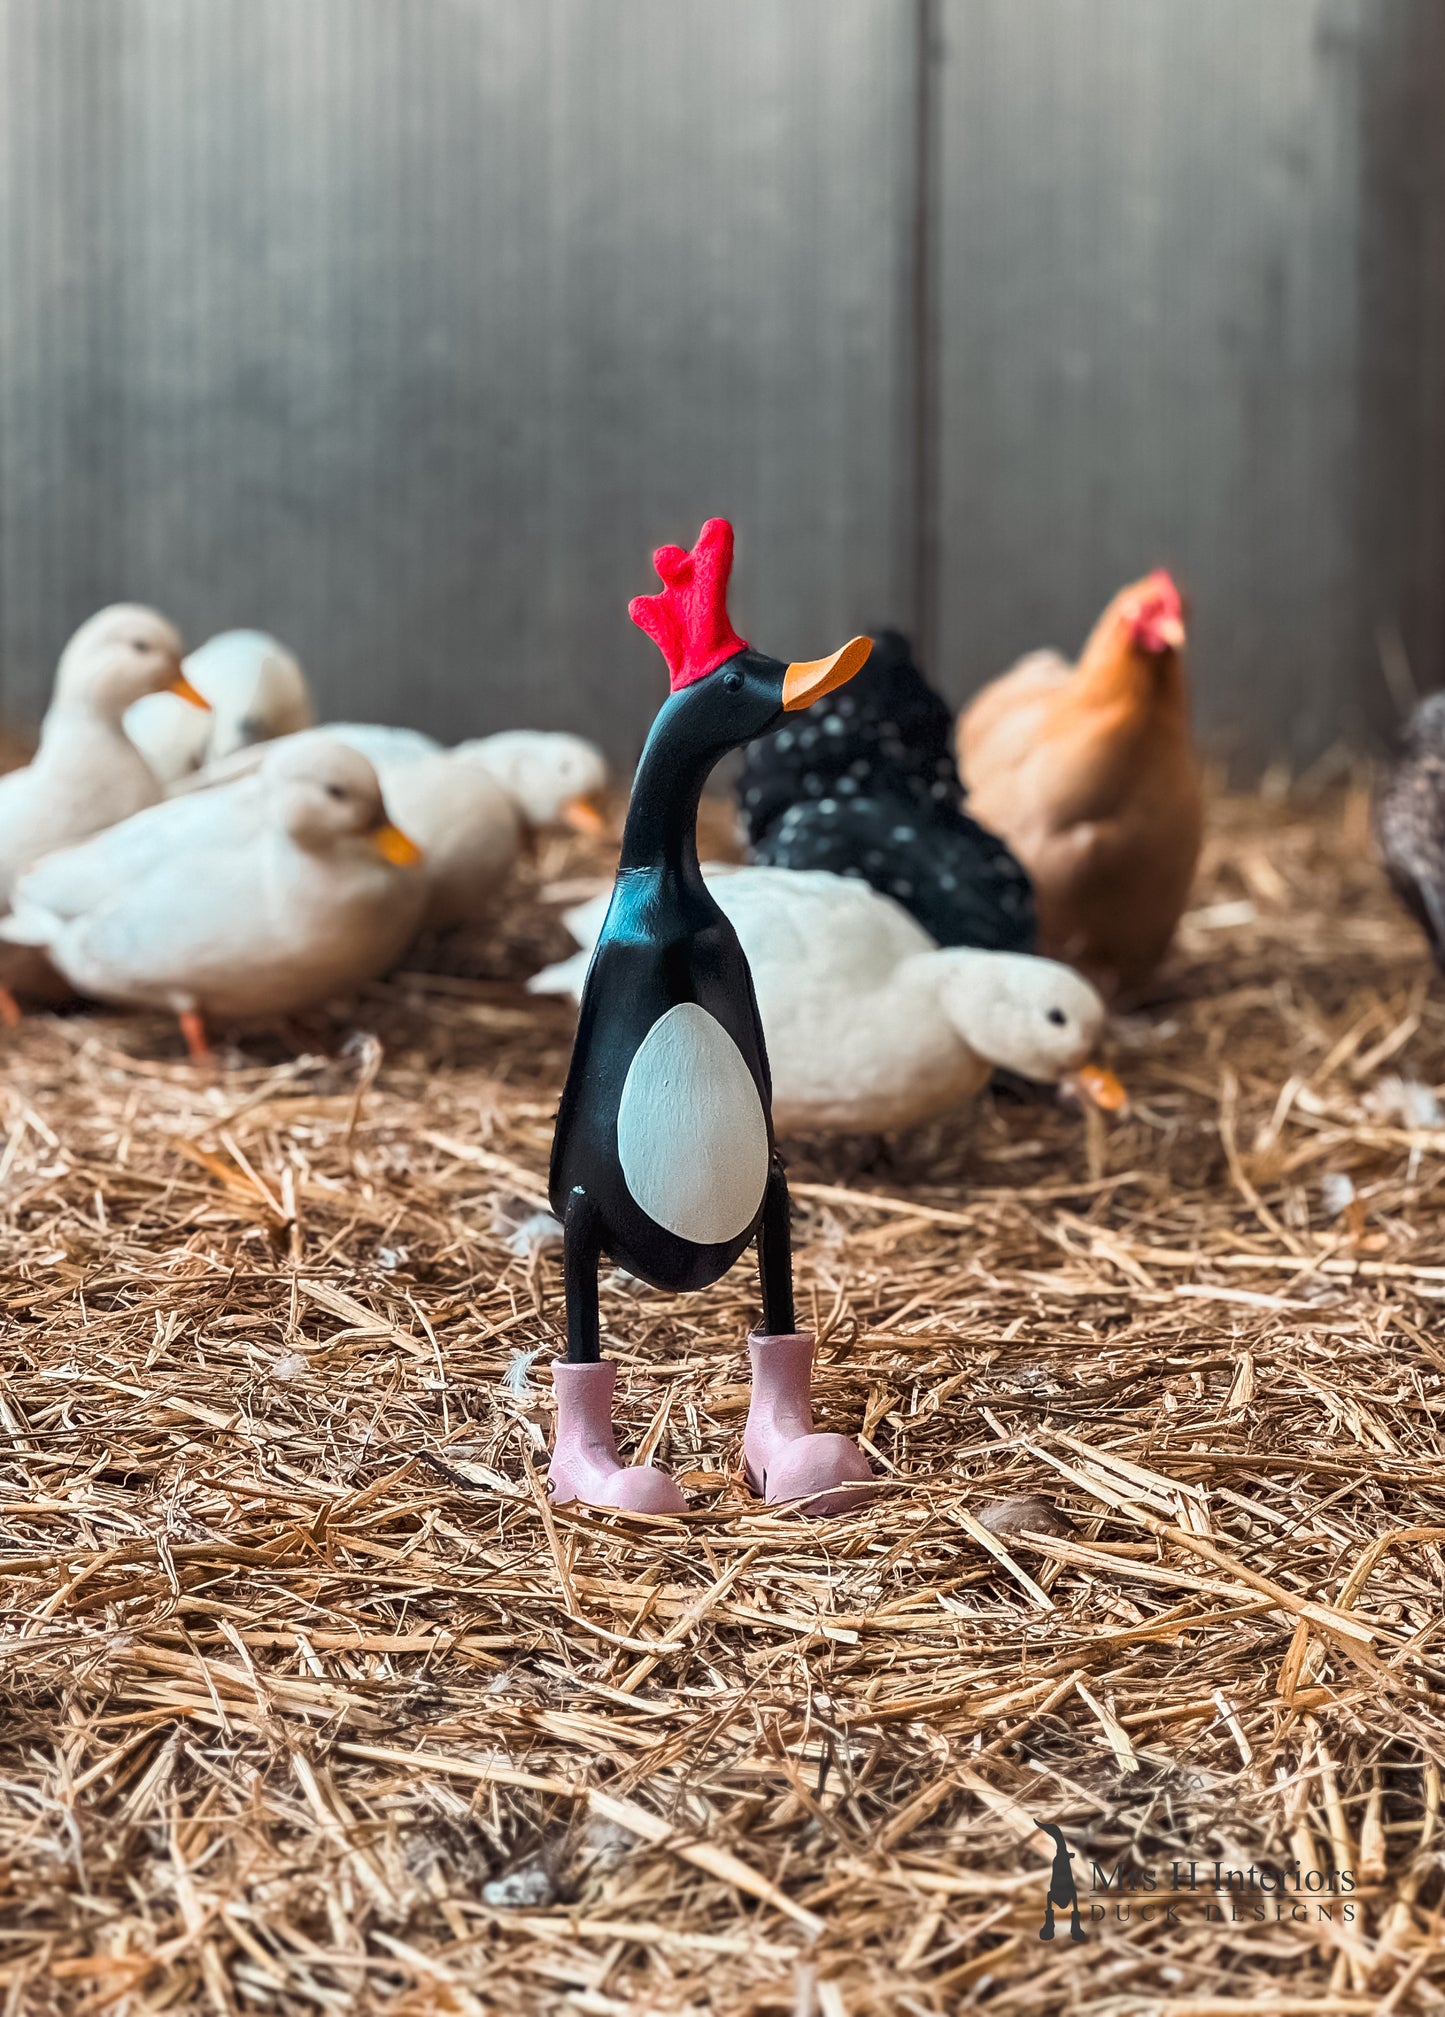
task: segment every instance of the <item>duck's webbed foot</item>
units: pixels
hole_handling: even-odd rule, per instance
[[[188,1056],[191,1062],[208,1070],[215,1070],[217,1063],[216,1055],[210,1044],[203,1014],[195,1008],[177,1009],[177,1019],[187,1047]]]

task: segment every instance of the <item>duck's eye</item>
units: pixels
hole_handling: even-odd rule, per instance
[[[744,684],[743,675],[735,670],[724,673],[722,683],[729,692],[737,692],[741,690]]]
[[[138,653],[145,653],[150,651],[154,648],[151,640],[144,638],[132,638],[130,642],[131,648]]]
[[[343,801],[347,795],[345,789],[334,783],[326,785],[325,789],[328,796],[336,801]]]
[[[1067,1021],[1065,1012],[1056,1007],[1050,1009],[1047,1013],[1047,1021],[1056,1026],[1063,1027]]]

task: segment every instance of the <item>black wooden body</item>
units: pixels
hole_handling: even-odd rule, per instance
[[[771,1147],[771,1087],[764,1040],[748,964],[734,929],[707,889],[696,856],[696,820],[703,787],[719,758],[781,720],[785,665],[745,647],[724,668],[669,696],[654,721],[635,779],[612,901],[587,975],[575,1043],[554,1139],[549,1192],[557,1216],[586,1226],[585,1241],[641,1280],[678,1293],[706,1287],[728,1271],[758,1231],[764,1205],[734,1238],[718,1244],[699,1243],[665,1229],[640,1207],[626,1185],[618,1150],[618,1114],[629,1067],[657,1020],[681,1004],[694,1003],[714,1018],[734,1043],[758,1089]],[[695,1153],[705,1163],[715,1147],[700,1132]]]
[[[713,1016],[733,1041],[758,1086],[771,1142],[770,1083],[765,1048],[749,968],[733,927],[708,892],[695,863],[681,875],[640,868],[621,870],[585,985],[575,1046],[559,1112],[550,1180],[552,1207],[563,1218],[574,1188],[585,1191],[595,1217],[599,1245],[615,1263],[656,1287],[676,1291],[700,1290],[726,1273],[753,1239],[762,1208],[747,1227],[726,1243],[701,1245],[662,1228],[643,1211],[629,1192],[618,1158],[618,1110],[627,1074],[638,1049],[661,1016],[680,1003],[695,1003]],[[706,1162],[711,1145],[699,1136],[695,1153]]]

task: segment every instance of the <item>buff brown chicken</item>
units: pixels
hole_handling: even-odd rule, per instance
[[[1147,981],[1166,951],[1188,898],[1202,838],[1202,793],[1190,734],[1189,699],[1183,657],[1186,634],[1182,601],[1171,576],[1160,570],[1122,590],[1103,612],[1074,667],[1052,652],[1034,653],[982,690],[964,710],[958,728],[959,761],[972,815],[1007,842],[1035,883],[1040,952],[1077,967],[1110,999],[1131,994]]]

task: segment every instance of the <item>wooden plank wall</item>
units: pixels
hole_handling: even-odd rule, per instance
[[[1200,711],[1212,740],[1254,762],[1368,736],[1387,716],[1377,648],[1398,631],[1422,685],[1444,677],[1445,380],[1440,371],[1445,263],[1445,10],[1434,0],[618,0],[0,0],[0,716],[35,719],[63,636],[92,607],[120,595],[156,600],[195,638],[229,623],[269,623],[304,655],[331,713],[406,719],[450,736],[520,721],[581,727],[630,757],[660,692],[660,666],[624,617],[652,546],[723,510],[739,522],[738,623],[770,650],[811,654],[855,626],[911,623],[955,696],[1033,643],[1074,644],[1115,582],[1163,557],[1194,593]]]

